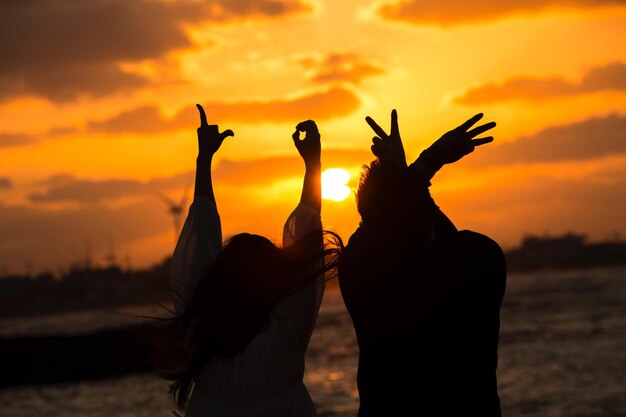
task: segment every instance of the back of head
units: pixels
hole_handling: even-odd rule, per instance
[[[261,330],[268,318],[273,305],[284,296],[288,289],[284,287],[290,273],[290,267],[281,250],[265,237],[246,233],[242,233],[232,237],[225,242],[219,256],[198,284],[191,299],[186,313],[193,316],[198,328],[199,337],[205,341],[216,354],[237,354],[244,350],[251,341]]]
[[[382,166],[378,160],[374,160],[369,166],[364,166],[357,191],[357,208],[364,225],[374,232],[392,238],[397,231],[406,231],[419,237],[426,237],[429,233],[432,216],[435,207],[427,188],[421,184],[410,172],[408,168],[402,168],[394,166]]]
[[[268,238],[254,234],[243,233],[234,236],[226,241],[221,254],[215,264],[214,273],[221,275],[223,280],[227,281],[233,287],[229,287],[234,294],[253,303],[263,305],[272,305],[282,298],[286,290],[285,285],[288,280],[293,268],[290,261],[282,249],[273,244]]]

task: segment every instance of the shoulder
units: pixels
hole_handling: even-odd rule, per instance
[[[468,230],[462,230],[457,233],[456,240],[457,245],[463,246],[466,250],[471,252],[476,258],[504,258],[503,250],[497,242],[491,238],[483,234]]]

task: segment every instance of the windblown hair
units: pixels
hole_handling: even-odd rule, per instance
[[[267,322],[273,308],[279,301],[310,283],[319,276],[335,270],[343,243],[338,234],[328,231],[322,233],[318,230],[303,238],[286,248],[279,248],[265,237],[246,233],[236,235],[224,242],[221,252],[197,284],[183,312],[174,317],[168,328],[167,342],[158,359],[158,366],[163,377],[173,381],[168,392],[181,411],[186,408],[196,376],[213,357],[235,355],[243,352]]]

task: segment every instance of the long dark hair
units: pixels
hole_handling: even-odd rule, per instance
[[[219,255],[197,284],[183,312],[173,318],[166,330],[166,343],[160,350],[157,365],[163,378],[173,381],[168,392],[181,411],[186,407],[195,378],[211,358],[220,355],[235,355],[242,352],[261,331],[269,318],[272,309],[278,301],[297,291],[321,275],[335,270],[343,243],[339,235],[335,232],[319,230],[308,235],[286,248],[279,248],[265,237],[246,233],[236,235],[225,241]]]

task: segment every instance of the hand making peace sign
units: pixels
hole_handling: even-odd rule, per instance
[[[397,113],[395,109],[391,111],[391,126],[389,135],[368,115],[365,120],[378,136],[373,137],[373,144],[371,147],[372,153],[377,156],[382,165],[395,165],[401,167],[407,167],[406,158],[402,142],[399,131]]]

